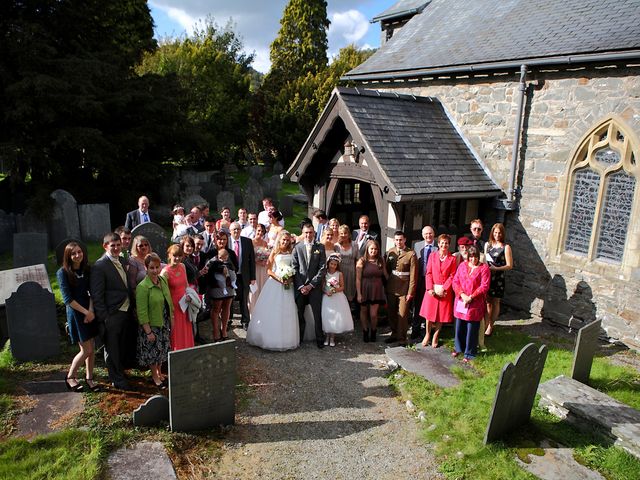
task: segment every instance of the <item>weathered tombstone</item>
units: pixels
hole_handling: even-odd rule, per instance
[[[273,164],[273,173],[277,175],[284,173],[284,168],[281,162],[277,161]]]
[[[282,186],[282,180],[280,176],[281,175],[272,175],[269,180],[270,180],[272,188],[276,190],[276,194],[281,190]]]
[[[132,231],[132,238],[138,235],[141,235],[147,238],[154,252],[158,254],[163,259],[166,255],[167,249],[170,243],[170,238],[168,233],[161,227],[155,223],[151,222],[146,222],[148,223],[141,224],[135,227]]]
[[[543,344],[538,350],[534,344],[530,343],[521,350],[514,363],[508,363],[503,367],[497,387],[488,425],[484,439],[485,444],[495,441],[511,431],[518,428],[529,421],[531,411],[547,355],[547,347]]]
[[[32,209],[28,208],[24,214],[19,214],[15,216],[16,228],[17,233],[29,232],[44,233],[48,232],[47,226],[44,220],[37,215]]]
[[[62,266],[64,252],[65,248],[70,242],[74,242],[78,243],[83,251],[85,258],[87,258],[88,254],[87,248],[85,244],[81,241],[77,239],[72,238],[68,238],[60,242],[55,248],[57,266]],[[88,259],[89,262],[93,263],[96,259]],[[103,237],[101,237],[100,241],[102,244]]]
[[[201,186],[201,193],[202,197],[207,201],[205,202],[211,206],[217,205],[216,198],[218,194],[221,190],[221,188],[218,184],[214,183],[206,183]]]
[[[86,242],[93,241],[102,241],[105,234],[112,231],[110,219],[110,207],[108,203],[100,204],[84,204],[78,205],[78,213],[80,225],[81,238]]]
[[[248,168],[250,178],[256,179],[257,180],[261,180],[263,173],[264,168],[262,166],[258,165],[253,165]]]
[[[598,345],[598,339],[601,328],[601,320],[595,320],[579,330],[574,351],[574,355],[572,369],[571,378],[582,383],[587,384],[589,379],[591,369],[594,355]]]
[[[59,333],[56,318],[56,308],[54,295],[35,282],[24,282],[17,289],[6,301],[6,308],[9,336],[11,343],[11,350],[14,357],[20,361],[38,361],[59,354]]]
[[[223,171],[227,174],[237,173],[238,172],[238,168],[236,164],[234,163],[225,163],[223,166]]]
[[[47,234],[43,233],[15,233],[13,236],[13,267],[16,268],[47,263],[48,246],[47,239]]]
[[[169,385],[170,423],[172,431],[188,431],[201,430],[221,425],[232,425],[235,421],[235,400],[236,366],[235,339],[227,341],[175,351],[169,353]]]
[[[280,205],[279,207],[280,211],[285,218],[290,217],[293,215],[293,197],[289,195],[285,195],[281,200]]]
[[[161,395],[156,395],[148,399],[148,400],[133,411],[133,420],[134,426],[155,426],[162,422],[169,422],[169,400],[165,397]]]
[[[261,205],[262,198],[264,198],[262,186],[258,180],[251,178],[249,178],[244,188],[243,201],[242,205],[250,212],[257,212],[261,210],[262,204]]]
[[[16,230],[16,226],[15,217],[13,214],[6,214],[4,211],[0,210],[0,253],[11,251],[13,246],[13,235]]]
[[[231,212],[235,212],[235,203],[234,194],[229,191],[220,191],[216,197],[216,212],[220,212],[224,206],[231,208]]]
[[[54,200],[53,210],[49,220],[48,229],[50,236],[51,245],[54,246],[58,244],[66,238],[81,238],[80,228],[77,203],[74,197],[68,192],[58,189],[51,193],[50,197]]]
[[[182,203],[185,209],[185,212],[188,213],[192,207],[199,205],[199,204],[208,203],[207,200],[200,195],[196,195],[191,195],[187,197],[185,197]]]

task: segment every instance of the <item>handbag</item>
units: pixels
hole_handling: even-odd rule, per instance
[[[469,311],[469,307],[459,298],[456,298],[454,310],[454,313],[457,313],[463,315],[467,315]]]

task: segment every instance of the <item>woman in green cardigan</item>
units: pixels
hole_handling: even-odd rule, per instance
[[[159,388],[166,389],[166,378],[161,372],[161,364],[167,360],[167,356],[170,349],[170,330],[173,325],[173,304],[166,278],[160,277],[161,267],[161,259],[157,254],[151,253],[146,256],[144,260],[148,275],[138,284],[136,291],[136,301],[138,321],[140,325],[137,346],[137,358],[139,364],[150,368],[154,384]]]

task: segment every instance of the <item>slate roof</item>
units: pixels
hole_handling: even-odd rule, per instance
[[[433,0],[421,13],[416,15],[369,59],[345,75],[344,79],[361,80],[444,71],[466,71],[495,68],[501,65],[526,63],[532,65],[596,61],[604,54],[624,53],[630,58],[640,58],[640,0]]]
[[[424,8],[432,0],[400,0],[381,13],[377,15],[372,19],[372,23],[385,20],[391,20],[403,17],[407,15],[421,12]]]
[[[471,194],[479,196],[497,196],[502,192],[464,141],[448,117],[441,103],[436,98],[397,94],[362,89],[339,87],[334,90],[328,106],[335,105],[336,96],[343,102],[349,115],[367,146],[367,150],[377,163],[387,179],[390,187],[398,196],[457,196],[454,194]],[[313,137],[323,122],[330,122],[332,117],[325,111],[297,158],[288,171],[289,177],[298,168],[310,144],[317,140]]]

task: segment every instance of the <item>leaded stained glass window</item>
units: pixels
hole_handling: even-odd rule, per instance
[[[603,122],[583,138],[572,162],[564,222],[564,250],[573,254],[585,257],[589,260],[598,260],[610,263],[622,263],[631,225],[634,220],[631,215],[634,205],[639,195],[636,186],[640,173],[635,160],[639,145],[634,145],[635,136],[623,133],[623,129],[617,121],[612,118]]]

